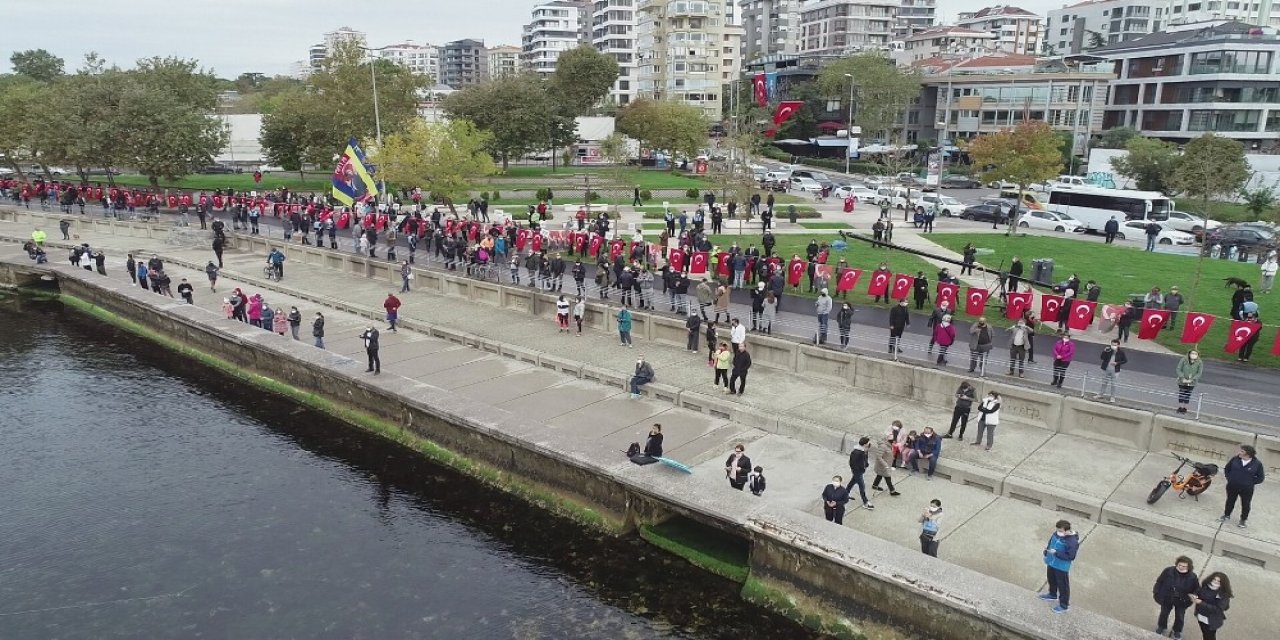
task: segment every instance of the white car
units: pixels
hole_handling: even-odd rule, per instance
[[[1026,210],[1021,213],[1018,224],[1019,228],[1029,228],[1060,232],[1075,232],[1084,229],[1079,221],[1066,214],[1057,212],[1038,210]]]
[[[799,176],[792,176],[790,179],[790,185],[789,189],[802,192],[821,192],[822,188],[821,184],[812,178]]]
[[[1175,229],[1165,223],[1154,222],[1162,228],[1157,237],[1157,243],[1161,245],[1168,245],[1189,246],[1194,244],[1196,236]],[[1146,226],[1152,222],[1143,220],[1132,220],[1122,224],[1120,235],[1122,239],[1128,239],[1146,243]]]
[[[1207,230],[1211,231],[1222,226],[1222,222],[1211,220],[1206,221],[1204,218],[1188,213],[1174,210],[1168,213],[1168,217],[1167,224],[1177,230],[1198,235]]]
[[[860,202],[875,203],[878,195],[876,191],[861,185],[842,185],[833,190],[833,196],[841,200],[851,196],[855,197]]]
[[[954,197],[929,193],[924,193],[920,195],[912,197],[915,211],[922,214],[933,207],[937,206],[937,214],[946,217],[958,216],[962,212],[966,205]]]

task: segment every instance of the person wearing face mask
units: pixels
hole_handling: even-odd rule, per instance
[[[745,486],[747,479],[752,469],[751,460],[745,453],[745,447],[741,444],[735,445],[733,453],[727,459],[725,464],[726,476],[732,488],[739,490],[743,490]],[[847,501],[848,496],[846,490],[845,499]]]
[[[993,339],[991,327],[988,325],[985,317],[980,317],[976,323],[971,327],[969,345],[971,358],[968,373],[973,373],[981,368],[981,374],[985,375],[985,360],[992,347]]]
[[[840,336],[840,340],[841,348],[847,352],[854,310],[849,303],[845,302],[837,313],[837,324]]]
[[[978,409],[980,414],[977,426],[977,432],[975,440],[971,445],[980,445],[985,431],[986,434],[986,443],[985,450],[990,450],[993,445],[996,428],[999,424],[999,414],[1001,406],[999,393],[991,390],[979,405]]]
[[[1052,351],[1054,357],[1052,386],[1062,388],[1065,381],[1065,372],[1070,365],[1075,353],[1075,345],[1071,340],[1070,335],[1064,332],[1059,332],[1059,340],[1055,343]]]
[[[1120,340],[1112,340],[1111,344],[1105,348],[1100,355],[1103,378],[1099,391],[1096,397],[1099,401],[1105,398],[1108,402],[1115,403],[1116,380],[1122,368],[1127,362],[1127,356],[1125,352],[1120,346]]]
[[[1052,610],[1056,613],[1066,613],[1070,608],[1070,589],[1069,572],[1078,553],[1080,543],[1078,534],[1072,530],[1071,522],[1064,520],[1058,520],[1055,525],[1055,530],[1047,543],[1043,552],[1043,560],[1046,566],[1048,591],[1039,595],[1040,600],[1059,602]]]
[[[844,485],[841,476],[833,476],[831,483],[825,486],[822,493],[822,497],[824,508],[824,514],[827,520],[842,525],[845,510],[845,506],[849,499],[849,491]]]
[[[1203,373],[1203,363],[1200,359],[1198,351],[1192,348],[1176,365],[1175,374],[1177,379],[1178,393],[1178,402],[1177,413],[1183,414],[1187,413],[1187,409],[1193,389],[1198,383]]]
[[[936,362],[939,365],[944,366],[948,364],[946,357],[949,348],[954,342],[956,338],[956,331],[950,314],[944,314],[939,321],[933,328],[931,344],[937,344],[939,348],[939,354]]]
[[[1224,514],[1219,520],[1223,522],[1229,522],[1238,497],[1241,504],[1241,515],[1238,528],[1246,528],[1251,508],[1251,503],[1255,486],[1263,482],[1265,475],[1264,465],[1256,457],[1256,449],[1251,445],[1241,445],[1238,454],[1230,459],[1223,468],[1223,474],[1226,480],[1226,503]]]
[[[819,296],[815,302],[815,307],[818,323],[817,344],[822,345],[826,344],[829,322],[829,318],[833,304],[832,300],[828,294],[828,290],[824,288],[820,291]]]
[[[927,323],[928,328],[933,329],[941,322],[943,317],[950,314],[949,304],[945,301],[941,301],[933,310]],[[932,357],[933,349],[936,343],[936,340],[932,335],[927,350],[927,356]]]
[[[1172,611],[1174,619],[1169,637],[1180,640],[1184,625],[1186,611],[1192,604],[1191,597],[1199,588],[1198,579],[1193,570],[1192,560],[1185,556],[1178,556],[1173,566],[1167,567],[1161,572],[1153,586],[1153,598],[1160,607],[1157,623],[1156,634],[1163,636],[1168,627],[1168,618]]]
[[[638,399],[640,396],[640,387],[653,381],[654,379],[654,372],[650,364],[644,359],[644,355],[640,354],[635,366],[634,373],[630,381],[630,390],[632,399]]]
[[[910,323],[910,314],[907,305],[907,301],[904,299],[891,309],[889,315],[889,326],[890,330],[889,349],[889,353],[896,355],[904,352],[901,346],[901,340],[906,328]]]
[[[1016,368],[1018,377],[1025,378],[1025,361],[1030,341],[1030,336],[1033,331],[1023,318],[1019,318],[1016,324],[1008,329],[1011,335],[1009,351],[1010,351],[1009,367],[1007,375],[1013,376]]]
[[[1204,640],[1216,640],[1216,633],[1225,623],[1225,612],[1229,609],[1230,601],[1233,596],[1229,578],[1223,572],[1214,572],[1204,579],[1199,589],[1190,597],[1195,606],[1195,616]]]

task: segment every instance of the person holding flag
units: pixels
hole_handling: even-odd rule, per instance
[[[1105,399],[1111,403],[1115,403],[1116,381],[1121,369],[1127,362],[1127,355],[1121,347],[1119,339],[1113,339],[1109,345],[1101,352],[1101,368],[1104,373],[1099,392],[1095,398],[1099,400]]]

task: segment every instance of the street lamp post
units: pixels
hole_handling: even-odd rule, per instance
[[[853,75],[847,73],[843,76],[848,78],[850,86],[849,94],[848,113],[846,133],[845,165],[845,174],[848,175],[850,171],[852,132],[854,89]]]
[[[946,159],[947,155],[946,149],[948,140],[947,133],[948,121],[939,121],[936,124],[940,131],[939,143],[938,145],[939,161],[938,182],[936,186],[936,191],[940,199],[943,189],[943,178],[945,174]]]

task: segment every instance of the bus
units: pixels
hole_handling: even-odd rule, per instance
[[[1054,187],[1048,193],[1047,210],[1069,215],[1078,220],[1087,231],[1102,232],[1108,220],[1114,217],[1122,226],[1126,221],[1145,220],[1161,222],[1167,221],[1174,204],[1164,194],[1157,192],[1074,186]]]

